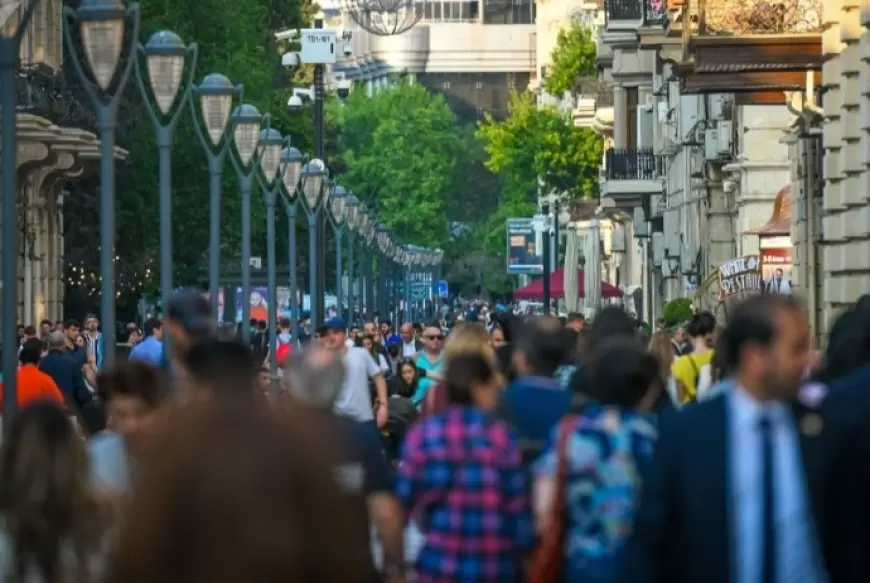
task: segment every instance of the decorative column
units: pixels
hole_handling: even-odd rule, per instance
[[[822,51],[826,59],[823,68],[823,85],[826,89],[823,108],[826,122],[823,127],[824,169],[824,211],[823,226],[826,243],[823,256],[823,329],[828,330],[836,313],[837,300],[842,296],[840,288],[843,284],[838,277],[845,269],[843,250],[844,239],[841,216],[845,210],[842,193],[844,174],[840,158],[843,154],[843,134],[842,123],[843,107],[841,61],[840,55],[843,47],[840,35],[840,24],[843,4],[841,0],[823,0],[822,11]]]
[[[614,96],[613,115],[613,148],[617,150],[623,150],[628,149],[633,146],[628,143],[628,108],[627,95],[625,89],[620,86],[614,86],[613,91]]]

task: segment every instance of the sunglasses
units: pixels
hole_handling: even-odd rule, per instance
[[[441,335],[426,335],[424,338],[431,340],[443,340],[445,336]]]

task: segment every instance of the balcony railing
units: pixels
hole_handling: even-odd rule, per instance
[[[623,150],[611,149],[606,152],[606,164],[605,179],[610,180],[655,180],[665,175],[666,170],[664,157],[654,154],[653,149],[631,150]]]
[[[605,0],[605,16],[608,24],[615,21],[651,25],[661,24],[666,20],[668,12],[666,0]]]

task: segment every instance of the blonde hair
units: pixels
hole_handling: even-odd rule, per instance
[[[495,352],[491,345],[489,335],[482,324],[470,322],[462,322],[455,327],[446,340],[443,352],[443,361],[445,365],[453,358],[457,356],[465,356],[479,354],[492,363],[496,363]]]

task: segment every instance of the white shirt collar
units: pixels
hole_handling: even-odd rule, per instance
[[[748,427],[756,425],[762,416],[766,415],[772,422],[777,423],[787,420],[790,413],[789,407],[780,401],[761,402],[753,396],[739,383],[735,383],[734,387],[731,392],[732,406],[732,412],[739,427]]]

